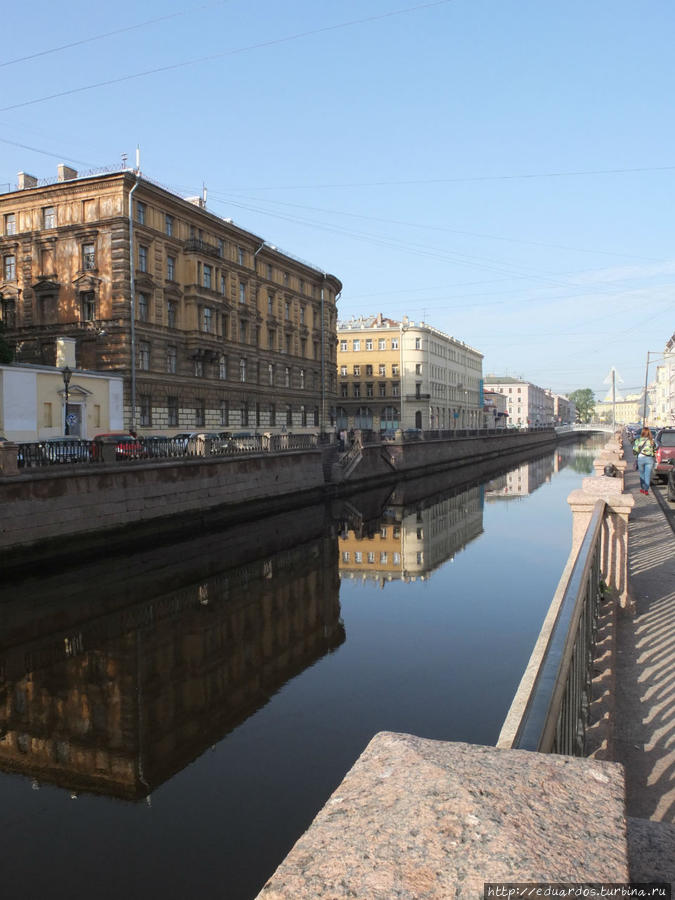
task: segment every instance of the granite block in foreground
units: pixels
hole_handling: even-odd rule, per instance
[[[483,897],[483,882],[627,882],[628,878],[623,767],[614,763],[474,745],[433,741],[408,735],[383,732],[375,736],[318,815],[259,894],[260,900],[397,900],[446,900],[457,897]]]

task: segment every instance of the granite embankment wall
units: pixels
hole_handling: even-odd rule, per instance
[[[32,559],[40,549],[41,557],[65,553],[77,557],[84,544],[73,540],[75,536],[86,538],[86,547],[121,545],[128,542],[132,531],[134,540],[156,538],[196,528],[208,520],[210,524],[238,520],[320,500],[325,492],[320,450],[239,457],[170,461],[136,462],[86,467],[37,470],[14,476],[0,477],[0,553],[14,557],[29,547]]]
[[[359,465],[342,484],[325,484],[321,450],[184,460],[134,461],[117,464],[28,470],[16,475],[0,475],[0,548],[4,566],[19,565],[38,556],[41,560],[128,545],[135,542],[157,540],[199,528],[248,520],[271,513],[309,505],[324,499],[454,467],[469,466],[518,453],[543,451],[555,442],[554,431],[403,442],[385,442],[365,447]]]

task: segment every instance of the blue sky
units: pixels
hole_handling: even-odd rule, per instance
[[[604,394],[603,379],[613,364],[623,378],[622,391],[637,390],[644,381],[647,351],[660,351],[675,329],[675,251],[671,226],[675,177],[672,40],[675,8],[670,0],[638,4],[624,0],[448,0],[423,4],[412,0],[345,0],[335,3],[226,0],[182,5],[183,0],[97,7],[74,0],[65,8],[40,0],[26,10],[16,4],[4,10],[0,103],[0,191],[22,170],[43,178],[53,175],[60,160],[83,170],[116,165],[140,143],[143,173],[185,196],[208,188],[209,208],[343,280],[340,317],[377,313],[426,321],[484,352],[484,372],[519,375],[562,392],[588,386]]]

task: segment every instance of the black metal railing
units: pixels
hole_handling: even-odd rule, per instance
[[[80,464],[96,464],[110,462],[125,462],[133,460],[169,459],[222,456],[234,456],[258,453],[275,453],[318,448],[318,436],[314,434],[284,434],[240,435],[213,437],[198,435],[175,437],[109,437],[93,441],[73,439],[53,440],[17,444],[17,462],[20,469],[36,468],[69,463]]]
[[[591,686],[599,607],[603,592],[601,573],[601,539],[606,502],[597,500],[581,545],[570,557],[553,602],[498,740],[498,747],[583,756],[585,749],[585,737],[591,700]]]

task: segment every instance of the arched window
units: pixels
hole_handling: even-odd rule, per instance
[[[372,410],[367,407],[360,407],[357,411],[354,420],[354,428],[368,430],[372,430],[373,418]]]
[[[386,406],[382,411],[380,422],[380,431],[396,431],[399,427],[399,419],[398,410],[392,406]]]

